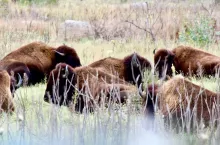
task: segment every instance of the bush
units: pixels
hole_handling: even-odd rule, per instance
[[[201,46],[203,46],[209,44],[213,42],[214,30],[214,24],[215,24],[212,18],[205,17],[203,16],[204,17],[199,17],[193,21],[195,23],[187,24],[187,22],[184,26],[184,29],[180,32],[179,36],[179,40],[182,42],[196,43],[197,44]]]

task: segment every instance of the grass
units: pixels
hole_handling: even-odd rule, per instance
[[[64,43],[76,49],[83,65],[86,65],[102,58],[110,56],[114,57],[121,58],[131,53],[136,52],[148,59],[153,63],[153,50],[156,48],[166,48],[171,49],[179,45],[189,45],[194,47],[198,47],[218,56],[220,56],[219,45],[215,43],[211,43],[206,46],[201,47],[198,43],[180,42],[175,39],[170,39],[176,31],[183,28],[184,22],[192,22],[196,16],[195,12],[199,11],[201,15],[209,16],[206,11],[202,9],[199,1],[182,2],[176,3],[174,2],[148,1],[151,9],[147,12],[143,12],[141,8],[136,9],[130,5],[131,1],[121,4],[119,0],[110,1],[96,0],[70,1],[71,0],[59,1],[54,4],[35,4],[31,5],[22,3],[15,3],[7,1],[1,1],[0,12],[0,33],[1,59],[10,52],[21,46],[34,41],[42,41],[52,46],[58,46]],[[115,109],[100,108],[97,112],[90,114],[81,114],[73,113],[66,107],[58,107],[44,102],[43,99],[45,88],[45,84],[39,84],[35,86],[21,88],[17,90],[14,99],[16,103],[16,111],[13,115],[2,114],[0,121],[0,142],[5,145],[12,144],[22,145],[29,144],[49,144],[53,145],[64,144],[78,145],[88,144],[101,145],[105,144],[130,145],[137,144],[141,145],[147,143],[155,145],[161,144],[168,145],[172,144],[175,145],[217,144],[219,139],[218,130],[212,134],[209,128],[203,129],[200,132],[192,133],[181,132],[177,134],[173,129],[167,129],[160,115],[158,116],[154,125],[143,116],[140,104],[126,105],[121,107],[115,106]],[[97,30],[101,37],[90,36],[86,37],[77,36],[73,35],[74,31],[68,30],[66,36],[63,28],[63,24],[66,19],[71,19],[90,22],[94,26],[93,30]],[[216,78],[190,78],[193,82],[213,91],[219,91],[218,86],[218,82]],[[131,24],[124,23],[125,20],[133,21],[144,29],[141,30]],[[155,36],[156,40],[152,42],[151,36],[147,33],[144,30],[150,30]],[[149,20],[149,24],[144,26],[146,18]],[[204,1],[205,6],[209,5],[210,1]],[[117,23],[122,21],[123,23]]]

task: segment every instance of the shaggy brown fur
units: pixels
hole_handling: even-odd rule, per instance
[[[172,50],[175,55],[174,64],[175,68],[178,73],[182,72],[185,75],[195,75],[193,74],[199,75],[203,75],[201,74],[208,75],[215,75],[216,71],[219,69],[220,61],[220,57],[214,55],[201,50],[190,47],[184,46],[180,46]]]
[[[2,65],[6,65],[6,66],[3,67],[7,67],[7,62],[16,61],[22,63],[23,63],[27,66],[30,71],[31,75],[29,79],[29,83],[34,84],[39,82],[43,80],[45,76],[49,76],[50,71],[54,68],[56,64],[60,62],[64,62],[71,65],[73,67],[81,66],[81,64],[78,56],[75,50],[69,47],[64,45],[59,47],[56,49],[45,44],[41,42],[34,42],[29,44],[28,44],[10,53],[6,56],[3,59]]]
[[[136,80],[139,75],[139,78],[137,82],[138,86],[142,82],[143,72],[146,69],[151,69],[151,65],[149,61],[143,57],[135,53],[125,57],[124,59],[119,59],[110,57],[99,60],[89,65],[90,67],[97,68],[108,73],[119,76],[119,78],[124,79],[124,80],[133,84],[136,84],[135,80]]]
[[[182,77],[177,76],[169,80],[160,86],[156,85],[152,85],[148,88],[148,97],[141,95],[144,97],[144,100],[149,97],[153,99],[148,99],[149,103],[148,101],[146,107],[146,112],[153,115],[154,113],[154,109],[151,104],[155,103],[157,99],[160,112],[164,115],[165,118],[169,118],[169,115],[171,115],[173,119],[179,121],[181,124],[182,118],[185,122],[188,118],[187,117],[192,115],[193,116],[190,121],[194,119],[197,121],[201,120],[201,118],[205,120],[206,125],[208,124],[210,120],[217,119],[218,119],[219,112],[217,110],[217,104],[219,104],[217,101],[219,100],[219,96],[215,93],[197,85],[187,80]],[[211,116],[214,114],[213,113],[218,116]],[[213,117],[217,117],[215,118],[211,118]],[[154,86],[154,90],[153,87],[151,86]]]
[[[0,112],[4,111],[7,112],[13,112],[15,110],[15,106],[14,104],[12,95],[10,89],[11,82],[9,74],[4,70],[0,70]]]
[[[54,104],[65,105],[69,106],[73,101],[73,96],[79,94],[76,100],[76,104],[75,109],[77,111],[82,112],[84,107],[85,107],[92,112],[95,99],[99,103],[100,99],[101,92],[107,95],[107,97],[112,97],[108,95],[110,95],[113,87],[117,87],[119,92],[120,92],[124,95],[126,94],[125,91],[130,89],[133,87],[124,81],[112,75],[106,73],[98,69],[92,68],[87,66],[74,68],[71,67],[66,64],[60,63],[56,67],[51,73],[49,77],[45,94],[44,99],[47,103],[51,101]],[[119,101],[125,102],[126,98],[123,96],[119,96]],[[88,105],[87,108],[86,104]]]
[[[159,68],[159,74],[162,74],[164,71],[164,67],[163,69],[164,64],[168,66],[166,74],[171,76],[172,72],[171,68],[171,64],[173,64],[177,73],[182,73],[185,75],[195,75],[199,76],[204,75],[215,75],[217,72],[220,66],[220,57],[214,55],[206,52],[202,50],[186,46],[177,46],[179,47],[175,48],[171,51],[164,49],[158,50],[154,58],[156,64],[161,57],[162,65],[160,62],[157,67]],[[166,62],[165,59],[166,57],[169,58],[171,54],[175,54],[174,59],[170,59],[170,61]],[[159,75],[162,76],[164,75]]]

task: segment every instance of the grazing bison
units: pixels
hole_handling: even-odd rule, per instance
[[[85,107],[88,111],[92,111],[96,102],[100,102],[101,97],[98,97],[103,94],[107,95],[107,98],[114,93],[114,89],[118,90],[118,94],[116,101],[119,102],[124,103],[128,94],[126,92],[135,88],[135,87],[116,77],[112,75],[106,73],[100,70],[93,68],[87,66],[74,68],[64,63],[59,63],[55,69],[51,71],[47,84],[47,87],[45,93],[44,100],[47,102],[51,102],[55,104],[68,106],[76,100],[75,111],[82,112]],[[73,99],[75,95],[76,99]]]
[[[13,77],[12,79],[7,72],[8,71],[2,70],[0,70],[0,112],[4,111],[7,112],[12,112],[16,109],[15,108],[13,100],[12,94],[10,90],[11,83],[15,81],[14,80],[12,81]]]
[[[172,64],[173,64],[177,73],[182,73],[185,75],[198,75],[196,76],[205,75],[215,75],[218,71],[220,64],[220,57],[214,55],[206,52],[202,50],[186,46],[177,46],[179,47],[173,49],[172,51],[164,49],[161,49],[157,51],[154,57],[155,65],[156,63],[156,68],[158,69],[160,78],[163,76],[168,75],[172,75],[172,71],[171,68]]]
[[[87,66],[89,66],[95,68],[97,68],[108,73],[111,73],[120,77],[118,78],[124,79],[124,80],[133,84],[136,84],[136,80],[139,87],[143,80],[143,74],[142,74],[145,69],[151,69],[151,65],[149,61],[143,57],[142,57],[136,53],[131,54],[131,55],[124,57],[124,59],[113,58],[111,57],[105,58],[97,61]],[[140,78],[137,80],[138,76]]]
[[[140,93],[145,103],[146,103],[145,108],[146,108],[145,112],[153,117],[155,112],[155,103],[159,109],[159,113],[160,111],[169,122],[172,117],[174,122],[180,124],[193,121],[199,121],[203,120],[206,125],[211,121],[215,122],[219,117],[218,107],[219,101],[219,96],[215,93],[197,85],[182,77],[176,76],[171,79],[165,82],[161,86],[154,84],[149,86],[146,93]]]
[[[25,72],[29,72],[31,73],[27,73],[29,84],[35,84],[40,82],[46,77],[44,76],[49,76],[50,71],[60,62],[64,62],[72,66],[73,67],[81,66],[80,60],[75,50],[65,45],[61,46],[57,48],[56,49],[45,44],[41,42],[34,42],[29,44],[28,44],[10,53],[2,59],[0,66],[2,68],[6,68],[10,66],[12,70],[16,70],[18,69],[20,72],[20,69]],[[20,65],[13,64],[13,62],[20,63]],[[16,68],[18,67],[22,67],[20,68]]]

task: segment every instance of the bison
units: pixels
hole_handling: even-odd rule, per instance
[[[45,77],[46,76],[48,77],[50,72],[56,65],[57,64],[61,62],[64,62],[68,64],[73,67],[81,66],[80,60],[75,50],[72,48],[65,45],[59,46],[61,47],[55,48],[51,47],[41,42],[33,42],[31,43],[26,45],[8,54],[8,55],[4,57],[0,63],[0,67],[7,70],[8,67],[10,71],[11,70],[16,71],[24,73],[28,76],[28,84],[35,84],[41,82]]]
[[[146,93],[139,91],[144,101],[145,107],[145,113],[151,116],[154,116],[156,110],[155,108],[157,107],[159,111],[164,117],[167,120],[173,119],[174,122],[180,124],[193,121],[204,121],[205,125],[213,121],[212,123],[217,123],[215,122],[219,117],[218,107],[219,101],[219,97],[217,93],[211,91],[204,88],[193,83],[181,76],[175,76],[161,85],[153,84],[148,86]]]
[[[93,111],[95,104],[101,101],[100,95],[104,94],[111,98],[114,93],[119,95],[112,99],[118,102],[124,103],[127,98],[127,92],[134,90],[134,86],[131,85],[126,82],[115,76],[94,68],[87,66],[73,68],[67,64],[61,63],[57,65],[55,69],[51,71],[47,84],[46,91],[45,90],[44,100],[47,102],[51,102],[54,104],[69,106],[75,101],[75,111],[83,113],[84,108],[89,111]],[[118,90],[118,93],[115,93],[114,90]]]
[[[9,113],[14,111],[15,109],[15,105],[14,105],[12,93],[11,94],[10,87],[11,85],[15,85],[16,83],[14,79],[12,78],[14,77],[9,76],[8,72],[5,70],[0,70],[0,90],[1,88],[0,95],[0,112],[6,111],[4,112],[9,112]],[[20,81],[19,84],[16,85],[21,85],[21,83]],[[21,79],[22,78],[18,79],[21,80]]]
[[[202,50],[193,48],[188,46],[177,46],[179,47],[172,49],[174,50],[161,49],[157,51],[154,57],[155,64],[157,69],[159,73],[159,78],[163,77],[166,75],[172,76],[172,71],[171,67],[173,63],[173,67],[174,66],[177,73],[181,73],[187,76],[188,75],[194,75],[198,76],[205,75],[207,76],[212,75],[214,76],[218,71],[220,64],[220,57],[214,55],[206,52]]]
[[[141,56],[136,53],[134,53],[132,54],[127,56],[122,59],[115,58],[109,57],[97,61],[87,66],[89,66],[95,68],[97,68],[108,73],[111,73],[120,77],[118,78],[124,79],[124,80],[133,84],[137,84],[138,86],[142,83],[143,79],[143,71],[146,69],[150,70],[151,68],[151,64],[148,60]]]

